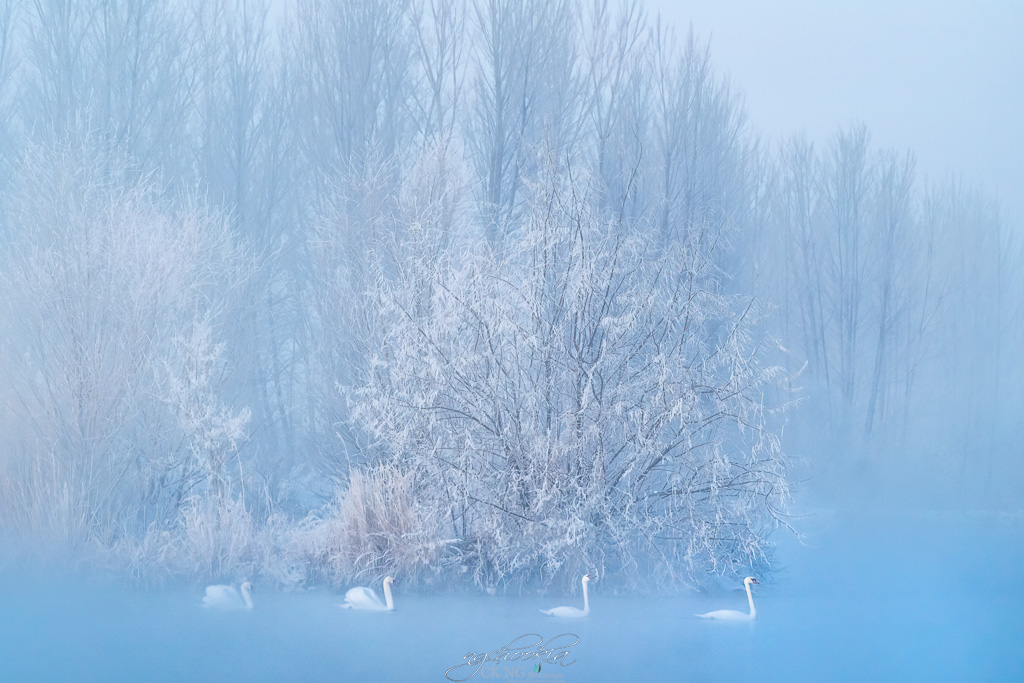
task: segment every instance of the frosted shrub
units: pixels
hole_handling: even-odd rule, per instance
[[[246,431],[251,415],[247,407],[235,412],[221,402],[217,389],[218,379],[224,375],[224,344],[213,342],[213,329],[208,319],[195,321],[191,328],[173,337],[174,363],[167,363],[166,402],[177,418],[179,427],[186,440],[197,480],[205,484],[212,496],[223,496],[228,478],[228,466],[233,462],[239,466],[239,479],[244,478],[238,453],[239,445],[246,440]]]
[[[217,497],[210,499],[195,499],[182,512],[182,544],[178,553],[178,560],[185,572],[198,578],[211,577],[252,575],[256,567],[257,555],[254,522],[243,501]]]
[[[157,585],[184,578],[194,582],[255,580],[266,586],[275,586],[289,590],[301,587],[307,580],[307,528],[277,513],[259,521],[240,499],[216,499],[195,498],[184,508],[176,524],[169,528],[152,527],[140,538],[124,537],[105,547],[99,547],[91,560],[95,566],[143,585]]]
[[[289,590],[300,588],[307,583],[310,570],[305,542],[307,525],[301,522],[297,523],[283,515],[272,513],[257,530],[255,538],[256,542],[258,575],[262,582]]]
[[[376,579],[393,573],[407,580],[428,579],[439,572],[444,543],[439,539],[433,513],[417,500],[413,475],[393,465],[381,465],[364,472],[353,469],[350,475],[348,488],[338,494],[322,518],[313,524],[306,533],[309,550],[311,569],[337,587],[353,579]]]
[[[377,278],[369,298],[381,322],[381,336],[353,402],[352,422],[374,448],[385,451],[424,484],[418,492],[458,540],[458,559],[480,587],[491,588],[557,581],[572,584],[581,572],[595,569],[626,585],[650,577],[668,584],[700,582],[709,575],[766,569],[770,548],[768,534],[781,518],[788,494],[785,462],[761,396],[776,370],[762,366],[760,346],[753,340],[757,307],[723,295],[712,256],[718,237],[710,225],[692,225],[682,240],[659,249],[649,247],[644,225],[601,214],[582,180],[551,169],[534,187],[524,217],[505,251],[468,248],[459,260],[442,267],[427,254],[406,259],[406,268],[394,276]]]
[[[72,482],[54,480],[61,475],[53,462],[27,462],[23,457],[0,463],[0,541],[5,547],[4,560],[14,559],[14,551],[29,552],[37,557],[65,566],[78,561],[90,543],[90,514],[87,492]]]

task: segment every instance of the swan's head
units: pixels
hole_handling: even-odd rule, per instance
[[[582,583],[585,584],[589,583],[592,579],[589,573],[582,578]]]
[[[246,581],[241,584],[241,588],[246,589],[251,591],[253,590],[252,585],[249,581]]]
[[[395,583],[395,579],[391,576],[386,576],[384,580],[384,584],[389,585]]]
[[[745,585],[749,585],[753,584],[760,585],[758,580],[756,578],[752,577],[747,577],[743,580]]]

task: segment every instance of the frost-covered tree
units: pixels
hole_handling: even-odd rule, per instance
[[[238,295],[249,268],[224,219],[193,203],[169,204],[159,199],[154,186],[123,170],[131,166],[118,153],[86,146],[58,145],[32,148],[23,159],[4,229],[2,325],[4,386],[19,398],[12,408],[18,426],[6,445],[7,458],[0,470],[3,530],[65,551],[107,545],[142,533],[150,524],[169,524],[187,499],[229,479],[226,461],[244,439],[245,408],[228,406],[220,392],[227,363],[217,338],[237,317]]]
[[[739,572],[768,561],[767,531],[777,522],[787,496],[784,459],[761,396],[774,371],[763,366],[753,336],[753,308],[722,294],[708,226],[693,228],[693,240],[665,252],[647,249],[643,226],[622,223],[604,213],[581,179],[554,170],[531,184],[528,209],[514,233],[516,249],[500,257],[485,248],[469,247],[446,267],[425,253],[409,259],[410,271],[395,279],[379,278],[369,294],[385,326],[378,349],[371,349],[366,382],[354,395],[353,421],[368,437],[368,451],[413,473],[426,507],[443,510],[448,535],[459,539],[460,558],[482,586],[519,585],[530,580],[570,580],[582,570],[596,567],[620,580],[652,575],[666,581],[699,580],[710,573]]]
[[[358,430],[348,430],[350,391],[364,383],[373,372],[372,355],[379,349],[392,311],[384,312],[369,294],[392,280],[407,282],[418,301],[429,301],[431,283],[439,279],[429,274],[442,267],[467,237],[469,203],[464,164],[443,141],[425,149],[402,173],[386,162],[338,178],[333,192],[323,199],[309,247],[312,265],[309,307],[312,319],[309,344],[310,390],[314,398],[313,437],[329,464],[328,471],[344,477],[349,459],[360,461],[363,443]],[[392,178],[403,175],[405,181],[395,190]]]

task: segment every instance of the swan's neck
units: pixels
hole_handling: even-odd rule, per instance
[[[751,590],[751,586],[748,582],[745,587],[747,593],[749,605],[749,617],[752,619],[756,617],[756,610],[752,596]]]
[[[248,609],[253,609],[253,601],[252,601],[249,588],[246,586],[241,586],[240,589],[243,599]]]
[[[583,614],[589,614],[588,582],[583,582],[584,605]]]
[[[394,606],[390,582],[385,582],[383,586],[385,597],[386,605],[386,609],[390,611],[394,610]]]

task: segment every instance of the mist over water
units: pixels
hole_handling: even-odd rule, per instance
[[[911,151],[858,123],[768,141],[744,107],[743,87],[718,70],[703,30],[673,32],[641,3],[339,0],[197,3],[186,17],[177,2],[0,1],[0,204],[0,681],[415,681],[448,680],[647,681],[1024,681],[1024,607],[1017,576],[1024,563],[1023,426],[1024,240],[994,195],[968,178],[936,182]],[[379,583],[395,575],[393,614],[341,610],[345,587]],[[221,611],[202,606],[205,585],[252,581],[255,610]],[[461,665],[516,642],[574,642],[558,657]],[[757,575],[755,622],[701,621],[695,613],[747,607],[743,574]],[[586,619],[546,618],[539,609],[581,604],[580,575],[597,571]]]
[[[395,613],[364,613],[339,609],[342,595],[327,590],[287,593],[256,589],[254,611],[217,611],[201,607],[202,586],[145,591],[5,575],[0,588],[0,681],[236,681],[445,680],[444,673],[470,652],[492,652],[525,633],[549,639],[565,632],[580,638],[564,661],[571,666],[543,665],[541,674],[564,676],[563,681],[786,681],[945,680],[1006,681],[1024,678],[1024,645],[1020,638],[1020,615],[1024,610],[1017,574],[1024,559],[1024,521],[1019,514],[872,512],[838,514],[823,512],[804,519],[805,544],[790,538],[779,549],[780,570],[755,589],[756,621],[748,623],[707,622],[692,615],[712,609],[747,609],[741,590],[667,596],[621,596],[599,582],[592,584],[591,613],[587,619],[552,619],[537,613],[539,608],[582,602],[579,596],[519,596],[411,595],[397,588]],[[518,680],[542,680],[532,661],[483,665],[471,681],[504,676],[507,667]]]

